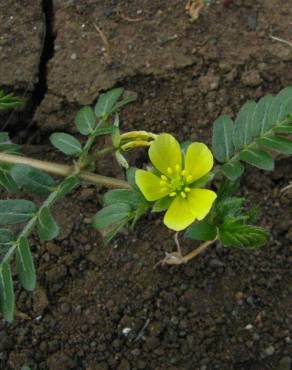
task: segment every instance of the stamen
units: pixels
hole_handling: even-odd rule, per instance
[[[186,179],[187,181],[188,182],[189,182],[194,178],[190,175],[188,175]]]
[[[171,175],[173,174],[173,169],[170,167],[168,167],[167,170],[168,174]]]
[[[179,164],[176,164],[175,167],[176,172],[179,172],[180,171],[180,167]]]
[[[161,175],[161,179],[165,181],[167,181],[167,177],[165,175]]]
[[[160,181],[160,185],[163,186],[167,185],[167,182],[165,180],[161,180],[163,181]]]
[[[187,172],[185,169],[181,171],[182,176],[186,176]]]
[[[192,190],[188,187],[185,187],[184,189],[184,193],[185,191],[186,193],[191,191]]]
[[[172,197],[176,196],[176,192],[173,192],[168,195],[171,197]]]
[[[184,198],[185,200],[186,196],[185,192],[182,191],[180,194],[181,194],[182,198]]]

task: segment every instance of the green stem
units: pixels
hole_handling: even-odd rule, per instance
[[[99,130],[102,124],[105,123],[105,120],[102,120],[96,127],[93,131],[88,137],[78,161],[77,168],[79,167],[81,169],[85,168],[90,162],[88,160],[88,155],[92,147],[97,136]]]
[[[84,161],[84,167],[86,168],[90,163],[94,163],[97,159],[115,150],[116,149],[112,146],[108,147],[106,147],[87,157],[86,161]]]
[[[20,240],[23,236],[27,238],[31,234],[35,227],[40,213],[43,209],[45,207],[46,207],[50,208],[59,198],[59,192],[63,184],[70,176],[68,176],[59,184],[57,189],[49,195],[38,210],[36,214],[30,219],[21,232],[13,245],[8,251],[1,262],[2,263],[6,262],[10,262],[16,250],[19,245]]]

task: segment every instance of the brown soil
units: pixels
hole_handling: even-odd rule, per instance
[[[55,242],[42,243],[32,237],[33,250],[38,268],[38,289],[30,295],[16,286],[18,317],[12,325],[0,323],[0,369],[20,369],[25,363],[33,369],[50,370],[128,370],[290,370],[292,355],[291,319],[292,315],[291,280],[292,244],[291,194],[281,195],[279,190],[292,179],[292,160],[280,159],[273,175],[248,169],[243,181],[243,192],[263,210],[260,223],[272,231],[269,244],[257,252],[249,253],[216,245],[185,266],[152,270],[155,263],[174,248],[172,236],[157,217],[150,215],[139,222],[134,233],[125,232],[105,248],[100,235],[90,227],[90,218],[100,207],[102,189],[84,187],[56,206],[55,213],[62,228],[62,233]],[[101,90],[120,85],[137,94],[138,100],[121,113],[125,131],[135,128],[171,132],[181,139],[209,140],[213,120],[223,112],[233,115],[247,98],[257,99],[267,92],[275,92],[292,83],[292,47],[272,40],[271,35],[292,41],[292,8],[288,0],[228,0],[214,2],[202,12],[198,21],[192,24],[185,10],[186,1],[171,0],[109,1],[84,0],[44,1],[48,29],[46,41],[34,46],[36,51],[44,45],[43,57],[38,57],[41,84],[35,84],[35,57],[30,61],[24,52],[25,63],[21,63],[17,50],[19,42],[25,52],[31,49],[34,38],[9,40],[0,47],[5,56],[0,61],[1,72],[5,61],[14,68],[16,63],[25,78],[25,84],[18,83],[14,73],[0,78],[0,85],[11,89],[15,85],[24,94],[28,83],[34,86],[29,97],[29,111],[24,120],[16,120],[22,128],[33,118],[39,131],[24,130],[22,137],[34,137],[38,146],[30,147],[36,156],[55,157],[51,152],[45,153],[48,131],[60,129],[73,130],[73,117],[81,104],[93,104]],[[28,17],[26,22],[11,24],[10,16],[19,17],[19,0],[9,0],[9,11],[0,3],[2,28],[5,22],[6,34],[28,32],[36,22],[43,24],[44,18],[38,14],[39,2],[22,9]],[[121,174],[120,170],[109,161],[100,163],[100,171],[110,175]],[[141,165],[146,156],[139,152],[132,160],[134,165]],[[100,29],[107,38],[109,47],[102,40],[93,23]],[[194,246],[190,243],[185,243],[185,252]],[[54,48],[53,55],[45,50]]]

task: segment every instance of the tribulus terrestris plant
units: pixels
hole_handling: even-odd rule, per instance
[[[12,199],[0,200],[0,242],[1,252],[0,275],[0,305],[3,318],[9,322],[13,321],[15,304],[12,271],[16,271],[22,287],[29,291],[34,290],[36,283],[36,272],[29,244],[29,234],[36,232],[40,241],[47,241],[56,237],[60,230],[52,212],[55,203],[78,187],[82,182],[101,185],[111,189],[104,196],[103,208],[96,213],[92,221],[93,227],[104,232],[106,244],[126,225],[133,228],[138,220],[148,212],[161,213],[166,227],[173,230],[176,249],[171,253],[166,253],[165,258],[158,264],[175,265],[186,263],[216,241],[224,246],[252,250],[264,245],[268,238],[268,231],[255,225],[256,213],[254,209],[248,210],[244,198],[236,195],[246,164],[271,172],[274,168],[273,150],[288,155],[292,154],[292,141],[287,134],[292,134],[292,87],[287,87],[275,96],[268,95],[257,101],[249,101],[242,107],[234,121],[226,115],[220,116],[213,124],[212,151],[204,143],[187,141],[180,144],[170,133],[154,133],[143,131],[120,132],[118,111],[125,105],[134,100],[130,97],[123,97],[123,89],[117,88],[100,95],[94,109],[88,106],[81,109],[76,116],[76,127],[85,140],[80,141],[74,136],[60,132],[51,134],[50,139],[53,146],[72,159],[72,165],[67,165],[42,161],[22,156],[18,145],[12,143],[5,132],[0,133],[0,185],[13,195]],[[118,162],[125,170],[125,181],[95,173],[96,160],[113,152]],[[127,162],[127,152],[144,146],[148,151],[150,163],[143,169],[134,168]],[[185,256],[182,252],[179,240],[179,232],[183,232],[183,238],[200,241],[201,245]],[[21,188],[44,198],[43,204],[37,206],[34,202],[24,199],[14,199]],[[0,92],[0,109],[11,108],[22,103],[18,98]],[[111,145],[99,148],[99,138],[106,135],[111,138]],[[17,235],[12,227],[17,224],[23,224],[22,230]],[[51,175],[63,178],[57,181]]]

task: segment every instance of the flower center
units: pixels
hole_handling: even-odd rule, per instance
[[[187,173],[186,170],[181,170],[180,165],[176,165],[174,168],[168,167],[167,170],[168,176],[164,175],[161,175],[161,179],[160,184],[161,188],[161,192],[169,191],[169,196],[173,197],[180,196],[184,199],[186,199],[188,194],[191,190],[188,186],[192,179],[192,176]]]

